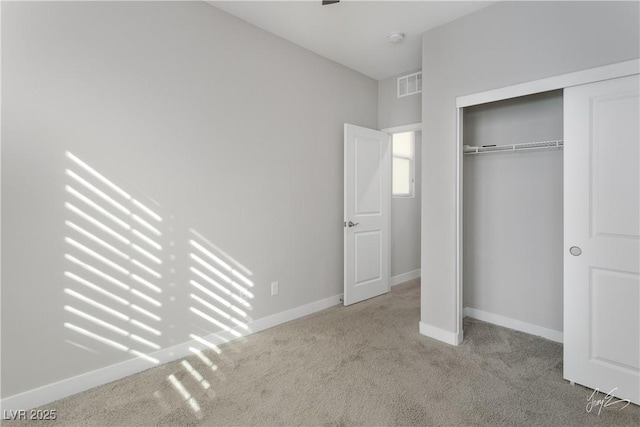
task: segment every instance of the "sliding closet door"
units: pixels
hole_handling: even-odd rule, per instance
[[[565,109],[564,124],[565,128],[564,183],[565,210],[564,215],[564,375],[567,380],[640,404],[640,186],[639,75],[567,88],[564,95]]]

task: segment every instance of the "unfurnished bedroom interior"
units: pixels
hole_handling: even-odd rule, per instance
[[[251,425],[416,425],[640,425],[640,1],[4,1],[0,1],[1,167],[0,421],[8,426]]]

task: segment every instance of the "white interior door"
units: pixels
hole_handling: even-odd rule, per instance
[[[564,93],[565,110],[564,117],[565,140],[564,163],[564,241],[565,245],[564,276],[564,378],[580,384],[640,404],[640,187],[639,75],[568,88]]]
[[[389,288],[390,224],[391,173],[390,134],[349,124],[345,124],[344,131],[345,156],[344,167],[344,305],[349,305],[388,292]]]

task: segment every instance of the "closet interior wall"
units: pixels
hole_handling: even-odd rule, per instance
[[[463,307],[561,332],[563,327],[563,150],[556,148],[463,155]],[[563,140],[563,90],[559,90],[469,107],[463,109],[463,144],[472,146],[503,145],[552,140]]]

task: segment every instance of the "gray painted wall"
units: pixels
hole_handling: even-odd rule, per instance
[[[410,272],[420,269],[420,224],[421,218],[420,214],[421,204],[421,132],[417,130],[415,138],[415,197],[411,198],[401,197],[392,197],[391,206],[391,277]]]
[[[422,98],[421,94],[416,94],[397,98],[397,78],[420,71],[421,70],[412,70],[378,81],[378,128],[381,129],[398,126],[413,124],[421,122],[421,106]]]
[[[502,2],[423,34],[423,93],[429,94],[422,99],[423,140],[422,267],[421,320],[424,324],[453,333],[457,332],[455,275],[456,243],[456,118],[455,97],[608,64],[638,58],[640,50],[639,7],[638,2]]]
[[[375,128],[377,124],[377,82],[245,23],[203,2],[159,2],[119,3],[76,2],[2,3],[2,398],[132,358],[130,354],[94,341],[62,326],[68,322],[117,341],[124,338],[62,309],[67,305],[110,320],[115,326],[133,331],[164,348],[190,340],[190,333],[203,335],[218,329],[189,310],[192,306],[207,311],[188,295],[197,292],[190,284],[195,252],[224,272],[223,265],[195,249],[189,241],[194,240],[255,285],[243,322],[259,318],[342,293],[343,268],[342,241],[343,122]],[[117,230],[119,225],[64,190],[69,184],[130,225],[154,237],[163,249],[155,252],[163,264],[158,265],[104,233],[100,236],[122,250],[125,256],[139,258],[162,273],[162,279],[152,279],[162,293],[151,293],[163,306],[154,307],[65,259],[65,254],[94,263],[114,275],[119,274],[64,240],[68,236],[133,272],[137,267],[95,244],[64,223],[70,221],[96,233],[91,224],[64,206],[70,201]],[[65,287],[133,316],[139,315],[89,288],[64,276],[65,271],[77,272],[110,292],[130,299],[162,318],[158,321],[139,316],[161,332],[156,338],[63,292]],[[75,171],[163,232],[157,237],[65,174],[66,168]],[[64,155],[69,151],[163,217],[160,223],[103,184]],[[271,298],[269,282],[279,280],[280,295]],[[130,233],[128,237],[140,246],[147,244]],[[132,348],[149,349],[145,346],[127,342]],[[126,283],[139,286],[125,276]]]
[[[559,331],[563,330],[563,185],[562,151],[557,149],[538,151],[501,152],[464,156],[463,207],[464,216],[463,281],[464,307],[469,307]],[[493,144],[499,145],[563,139],[563,105],[562,90],[540,94],[465,108],[464,113],[464,144],[480,146]]]

